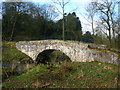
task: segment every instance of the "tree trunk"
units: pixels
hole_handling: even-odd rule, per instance
[[[14,31],[16,22],[16,18],[15,17],[15,22],[13,24],[12,33],[11,31],[10,41],[14,40],[13,39]]]
[[[62,37],[64,41],[64,0],[63,2],[63,26]]]
[[[92,26],[93,38],[93,43],[95,38],[94,36],[94,32],[93,21],[93,16],[92,18]]]
[[[94,37],[94,32],[93,21],[93,17],[92,20],[92,29],[93,35]]]
[[[108,31],[109,31],[109,40],[110,46],[109,44],[110,48],[112,47],[111,42],[111,32],[110,27]]]

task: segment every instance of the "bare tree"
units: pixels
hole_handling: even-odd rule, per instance
[[[114,28],[116,36],[117,36],[117,45],[120,50],[120,17],[118,17],[115,23],[115,28]]]
[[[43,16],[50,21],[56,19],[54,18],[58,17],[58,13],[55,11],[55,7],[53,5],[45,4],[40,7],[42,9],[41,12],[42,16]]]
[[[99,14],[100,14],[100,17],[101,23],[108,32],[109,34],[108,33],[108,37],[110,44],[110,48],[112,44],[111,42],[112,34],[114,31],[111,30],[115,30],[113,28],[114,25],[113,24],[114,16],[113,18],[114,14],[114,8],[115,6],[113,2],[111,0],[111,2],[108,0],[103,0],[101,1],[96,3],[96,9]]]
[[[62,37],[64,41],[64,36],[65,36],[64,34],[65,30],[65,23],[64,19],[65,11],[65,7],[70,1],[71,0],[64,1],[66,0],[52,0],[53,2],[54,3],[60,6],[62,10],[61,12],[57,7],[57,10],[62,14],[63,18],[63,24]]]
[[[93,37],[95,33],[94,28],[94,18],[96,11],[96,2],[93,2],[89,3],[89,4],[86,9],[88,17],[91,21],[90,22],[92,26]]]

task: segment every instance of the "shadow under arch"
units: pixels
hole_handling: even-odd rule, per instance
[[[58,62],[58,63],[64,61],[71,62],[71,60],[66,54],[59,50],[53,49],[49,49],[45,50],[39,53],[36,59],[36,64],[52,64]]]

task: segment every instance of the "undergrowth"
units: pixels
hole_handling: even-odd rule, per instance
[[[70,63],[65,62],[61,64],[55,64],[51,66],[47,65],[39,65],[31,67],[28,72],[27,72],[23,74],[18,76],[14,76],[10,78],[9,77],[9,81],[7,80],[3,83],[3,87],[6,88],[42,88],[116,88],[117,86],[116,79],[118,74],[117,70],[117,66],[112,64],[109,64],[101,62],[80,62],[82,63],[74,62],[68,62]]]

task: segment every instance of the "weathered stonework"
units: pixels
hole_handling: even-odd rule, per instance
[[[30,57],[35,61],[36,61],[36,59],[39,53],[43,52],[45,50],[53,49],[58,50],[66,54],[72,61],[81,62],[92,61],[96,60],[99,61],[103,61],[111,63],[115,63],[117,64],[118,59],[118,55],[114,53],[110,52],[105,52],[97,50],[91,49],[88,48],[88,44],[83,43],[79,42],[70,41],[54,40],[41,40],[37,41],[20,41],[16,43],[16,45],[17,49],[28,55]]]

